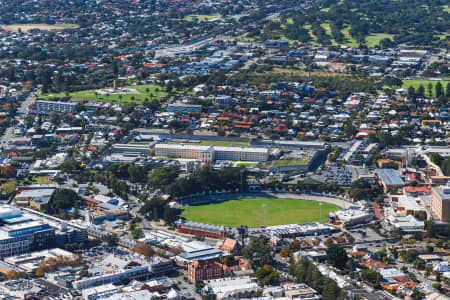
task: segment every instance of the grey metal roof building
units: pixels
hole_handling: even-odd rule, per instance
[[[399,175],[396,170],[390,169],[377,169],[376,168],[375,173],[378,178],[384,189],[384,192],[387,192],[389,188],[397,188],[402,187],[406,184],[405,183],[401,177]]]
[[[208,249],[203,249],[195,251],[189,252],[185,252],[177,256],[178,260],[186,263],[189,262],[196,260],[203,259],[210,259],[220,257],[226,254],[225,253],[225,252],[215,248],[210,248]]]
[[[396,170],[392,169],[376,169],[375,172],[378,176],[386,185],[395,186],[405,185],[405,183],[399,175]]]
[[[194,222],[188,221],[182,222],[184,221],[178,221],[177,223],[182,225],[183,227],[188,228],[213,232],[223,232],[225,233],[229,231],[225,226],[220,226],[208,224]]]

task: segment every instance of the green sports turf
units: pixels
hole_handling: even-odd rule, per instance
[[[438,81],[436,80],[403,80],[402,88],[408,89],[408,88],[412,86],[413,87],[417,90],[420,86],[421,85],[424,87],[426,96],[429,96],[428,85],[431,83],[433,86],[433,96],[435,96],[435,85],[436,85]],[[450,81],[446,80],[440,80],[441,83],[443,87],[444,92],[446,92],[447,85]]]
[[[264,225],[264,213],[262,205],[266,204],[266,226],[311,222],[315,222],[320,221],[320,211],[319,202],[306,200],[284,199],[253,198],[248,199],[232,200],[219,203],[185,207],[182,216],[188,220],[197,222],[234,227],[242,225],[246,225],[250,227],[259,227]],[[323,203],[322,208],[322,222],[328,221],[328,213],[341,209],[339,207],[328,203]]]
[[[56,97],[61,98],[68,96],[76,99],[80,99],[124,104],[129,103],[142,103],[146,98],[150,101],[153,99],[161,100],[161,98],[167,96],[164,86],[152,85],[132,85],[130,86],[126,86],[125,88],[135,89],[139,93],[125,94],[120,95],[118,94],[112,94],[108,95],[104,94],[96,94],[96,90],[89,90],[73,92],[67,95],[64,93],[51,93],[40,95],[38,99],[51,99]]]
[[[221,19],[221,16],[219,15],[190,15],[185,17],[185,20],[190,21],[192,21],[195,17],[199,22],[212,20],[217,19]]]

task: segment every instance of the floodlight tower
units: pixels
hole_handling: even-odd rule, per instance
[[[262,205],[264,212],[264,228],[266,228],[266,206],[268,205],[264,204]]]
[[[320,214],[320,223],[322,223],[322,212],[321,208],[323,204],[322,202],[319,202]]]

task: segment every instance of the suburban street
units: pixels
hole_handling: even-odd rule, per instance
[[[29,94],[24,101],[22,101],[20,105],[17,109],[14,121],[17,121],[22,118],[28,114],[29,108],[36,96],[40,94],[41,90],[39,88]],[[2,145],[9,140],[12,136],[14,130],[14,126],[12,125],[8,127],[0,138],[0,145]]]

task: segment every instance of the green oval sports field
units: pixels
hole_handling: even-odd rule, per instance
[[[244,225],[251,227],[259,227],[264,225],[264,215],[263,204],[266,205],[266,226],[311,222],[318,222],[320,219],[320,209],[319,202],[306,200],[284,199],[258,198],[248,198],[246,199],[232,200],[219,203],[214,203],[202,205],[185,207],[182,216],[190,221],[233,227]],[[340,207],[326,203],[322,203],[322,222],[328,221],[328,214],[333,211],[340,210]]]

